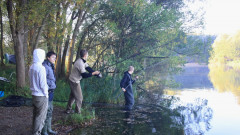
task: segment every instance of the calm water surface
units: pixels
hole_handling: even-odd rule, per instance
[[[207,66],[194,64],[187,64],[183,73],[173,77],[177,82],[181,84],[179,88],[165,88],[163,96],[156,92],[151,93],[144,97],[140,97],[139,102],[135,105],[135,109],[131,112],[126,112],[121,110],[120,107],[112,108],[95,108],[97,119],[94,124],[88,127],[74,130],[71,134],[77,134],[81,135],[90,134],[119,135],[123,134],[130,135],[134,134],[139,135],[155,134],[162,135],[240,135],[240,75],[239,71],[230,68],[222,67],[212,67],[208,68]]]

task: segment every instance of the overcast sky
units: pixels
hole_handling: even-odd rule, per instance
[[[234,33],[238,30],[240,30],[240,0],[207,0],[206,6],[206,10],[205,21],[206,24],[204,32],[206,34],[230,34]]]

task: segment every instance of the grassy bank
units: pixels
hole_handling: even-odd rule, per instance
[[[8,82],[0,81],[0,91],[4,91],[4,97],[1,97],[0,100],[10,95],[17,95],[27,97],[29,97],[27,98],[31,97],[31,91],[29,90],[29,86],[27,85],[24,87],[20,89],[18,88],[16,88],[16,76],[15,65],[7,64],[6,66],[2,67],[0,67],[1,68],[0,73],[0,77],[3,77],[9,80],[11,82]]]
[[[120,104],[124,103],[124,99],[123,94],[119,86],[120,81],[122,76],[119,76],[114,79],[110,76],[104,74],[102,78],[93,77],[86,79],[81,80],[81,86],[83,94],[84,99],[83,102],[90,103],[98,102],[105,103],[116,103]],[[28,85],[21,89],[17,89],[16,86],[16,82],[15,65],[6,65],[5,67],[1,67],[0,74],[0,76],[6,78],[10,80],[9,84],[0,80],[0,86],[1,91],[4,91],[4,97],[0,98],[0,100],[10,95],[16,95],[31,98],[31,91]],[[57,88],[55,89],[54,102],[55,105],[60,107],[64,110],[66,109],[66,105],[69,97],[70,91],[70,87],[66,79],[58,79],[57,82]],[[82,114],[79,115],[77,114],[68,115],[65,119],[60,121],[60,123],[65,124],[77,124],[85,122],[95,118],[95,112],[91,107],[86,104],[87,105],[84,105],[82,110]],[[13,75],[10,77],[11,73]],[[135,88],[134,86],[134,90],[135,92]]]
[[[82,125],[87,123],[91,123],[91,121],[95,119],[95,110],[90,106],[86,106],[86,105],[81,108],[81,114],[70,114],[65,117],[66,118],[60,119],[59,118],[58,123],[60,123],[62,125]],[[68,102],[54,102],[54,106],[57,106],[63,109],[64,110],[66,109],[67,103]],[[75,106],[73,106],[73,109],[75,109]]]

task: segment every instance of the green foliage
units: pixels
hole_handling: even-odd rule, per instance
[[[188,35],[185,40],[185,41],[180,44],[177,48],[177,51],[180,55],[185,53],[186,55],[186,61],[189,62],[195,62],[204,63],[208,63],[208,60],[210,56],[210,52],[212,49],[212,45],[214,41],[216,38],[216,36],[204,35]]]
[[[91,103],[96,102],[113,103],[117,103],[121,102],[122,103],[124,102],[124,98],[122,97],[118,97],[120,98],[116,99],[117,95],[121,93],[119,92],[122,92],[120,88],[120,81],[122,76],[118,76],[115,80],[110,76],[108,74],[108,76],[104,74],[103,77],[104,78],[98,78],[94,77],[86,79],[83,79],[79,82],[81,82],[81,86],[83,95],[83,102]],[[67,102],[71,91],[70,87],[67,81],[65,80],[58,80],[57,83],[57,87],[55,90],[54,97],[54,101],[65,102]]]
[[[57,88],[55,89],[54,96],[54,100],[57,101],[68,101],[68,100],[70,93],[71,89],[70,91],[70,87],[67,81],[65,80],[60,79],[60,80],[57,81]]]
[[[1,98],[4,98],[10,95],[17,95],[27,97],[31,97],[31,91],[29,90],[29,86],[26,86],[20,89],[16,89],[16,80],[15,65],[11,65],[9,64],[2,67],[1,68],[0,73],[0,77],[3,77],[9,80],[11,82],[8,82],[0,81],[0,91],[4,91],[4,97]]]
[[[231,35],[223,35],[218,37],[215,41],[213,45],[213,48],[211,52],[210,63],[227,64],[233,63],[234,62],[238,62],[240,59],[240,55],[239,51],[240,45],[239,47],[240,39],[240,32],[235,33],[237,34]]]
[[[99,102],[110,103],[114,103],[118,102],[123,101],[123,98],[116,99],[115,97],[121,92],[122,92],[120,88],[120,78],[118,77],[115,78],[117,79],[114,79],[110,76],[108,76],[104,74],[103,77],[104,78],[98,78],[94,77],[87,79],[81,81],[81,83],[85,103],[86,102]]]

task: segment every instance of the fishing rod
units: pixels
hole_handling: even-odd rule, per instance
[[[122,96],[122,92],[121,92],[117,95],[116,99],[118,99],[121,94]],[[127,87],[124,88],[126,91],[126,88],[129,87],[131,83],[129,83]]]

